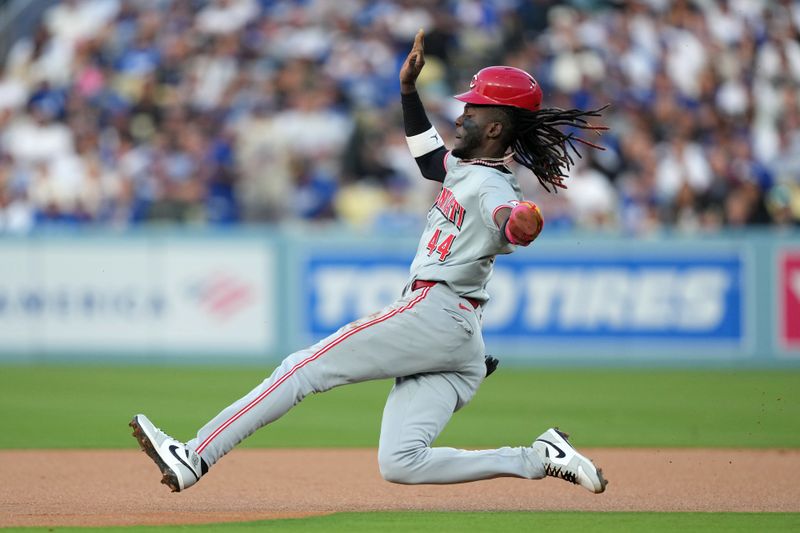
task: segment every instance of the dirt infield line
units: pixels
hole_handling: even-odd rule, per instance
[[[143,453],[128,450],[0,451],[0,526],[102,526],[205,523],[296,517],[342,511],[409,510],[581,510],[604,511],[767,511],[800,512],[800,450],[599,449],[587,450],[611,480],[607,492],[597,496],[559,480],[530,481],[510,478],[447,486],[403,486],[390,484],[380,479],[374,449],[336,449],[266,450],[244,449],[234,451],[211,470],[201,483],[184,493],[174,494],[159,483],[160,473]]]

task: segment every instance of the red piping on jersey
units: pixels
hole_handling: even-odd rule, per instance
[[[507,208],[511,209],[514,208],[510,205],[500,205],[493,210],[492,215],[492,220],[496,225],[496,220],[495,218],[496,214],[500,209]]]
[[[313,354],[296,364],[285,374],[277,380],[267,389],[232,416],[203,441],[196,450],[199,455],[219,434],[253,408],[296,372],[307,364],[316,360],[340,343],[356,333],[386,320],[411,308],[426,297],[431,287],[426,287],[420,294],[403,307],[394,310],[346,332],[330,342]]]
[[[449,154],[450,154],[451,151],[449,149],[444,155],[443,162],[443,166],[446,173],[448,172],[447,166],[446,162]]]

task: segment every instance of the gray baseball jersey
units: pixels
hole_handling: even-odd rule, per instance
[[[488,299],[485,288],[491,274],[495,254],[510,253],[514,248],[504,240],[493,219],[496,210],[520,199],[520,190],[513,175],[493,168],[461,162],[448,155],[442,191],[430,211],[425,230],[411,268],[411,280],[398,300],[375,314],[349,324],[316,344],[287,356],[271,376],[204,426],[187,446],[197,451],[209,466],[259,428],[274,421],[309,394],[326,391],[340,385],[377,379],[396,378],[384,409],[378,455],[381,474],[388,480],[400,483],[453,483],[504,476],[538,479],[545,475],[541,458],[529,447],[506,447],[489,450],[465,450],[430,446],[454,413],[472,398],[485,376],[484,345],[481,333],[481,307],[472,303]],[[414,289],[413,280],[441,281]]]
[[[495,168],[471,164],[464,164],[451,153],[444,159],[447,172],[442,189],[428,215],[426,228],[422,235],[411,269],[411,279],[439,281],[445,283],[457,294],[485,302],[489,298],[486,287],[491,275],[495,255],[511,253],[515,248],[504,237],[494,221],[494,214],[502,207],[511,207],[523,198],[515,175]]]

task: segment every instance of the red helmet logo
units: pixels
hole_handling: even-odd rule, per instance
[[[479,105],[494,105],[515,107],[535,111],[541,106],[542,94],[540,86],[532,76],[523,70],[506,66],[493,66],[482,69],[474,75],[470,83],[470,91],[454,96],[458,100],[468,103]]]

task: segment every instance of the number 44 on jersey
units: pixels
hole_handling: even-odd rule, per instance
[[[428,251],[428,256],[430,256],[436,251],[439,255],[439,261],[442,262],[450,255],[452,245],[455,238],[455,234],[447,234],[441,242],[441,244],[439,241],[442,236],[442,229],[437,228],[428,243],[426,247]]]

